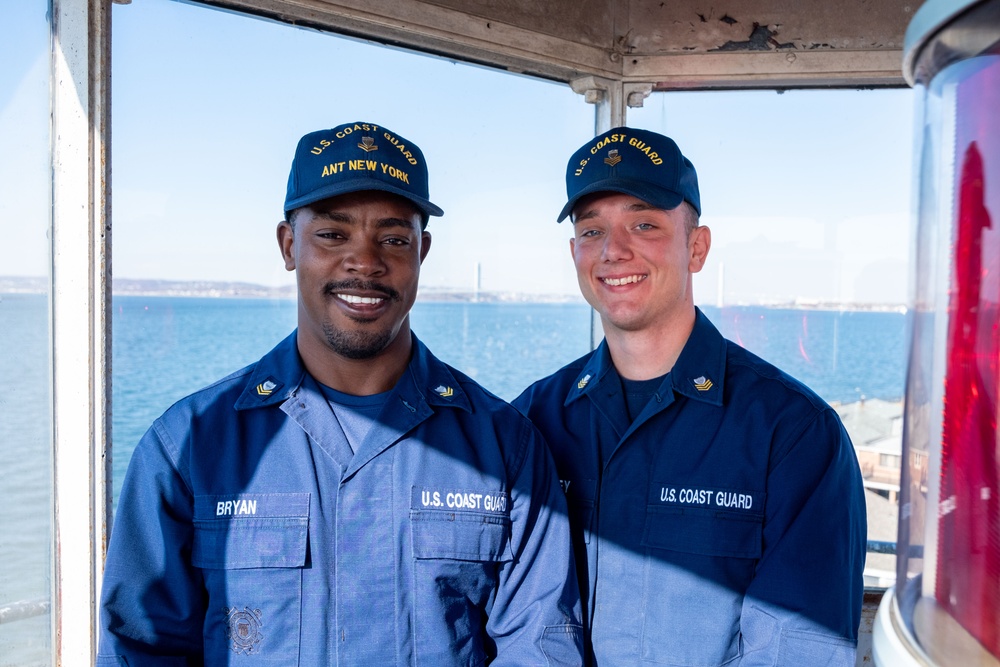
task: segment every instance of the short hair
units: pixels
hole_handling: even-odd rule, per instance
[[[685,234],[689,237],[693,230],[699,226],[700,222],[699,214],[692,204],[691,204],[685,200],[680,204],[684,214]]]

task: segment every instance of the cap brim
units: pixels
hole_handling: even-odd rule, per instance
[[[329,198],[350,193],[370,190],[386,192],[397,195],[410,201],[424,214],[428,216],[440,216],[444,214],[443,210],[428,200],[415,195],[411,192],[388,184],[380,180],[367,178],[361,179],[356,178],[344,183],[332,184],[326,187],[311,192],[307,195],[285,202],[285,213],[304,206]]]
[[[588,195],[600,192],[615,192],[633,196],[655,207],[667,210],[671,210],[679,206],[684,199],[681,195],[673,191],[644,182],[627,179],[605,179],[590,184],[579,191],[569,200],[560,213],[557,222],[562,222],[571,212],[580,199]]]

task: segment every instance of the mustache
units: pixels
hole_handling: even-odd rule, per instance
[[[349,290],[354,290],[370,292],[378,292],[384,295],[388,299],[396,301],[400,300],[400,295],[398,291],[386,285],[370,280],[353,279],[351,280],[333,281],[326,283],[323,290],[326,295],[331,296],[338,292]]]

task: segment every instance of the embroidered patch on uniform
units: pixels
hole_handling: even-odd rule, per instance
[[[424,488],[413,486],[411,500],[411,509],[422,510],[442,510],[446,511],[463,510],[509,516],[509,494],[504,491],[471,491],[447,487],[431,488]]]
[[[588,374],[579,381],[577,385],[578,389],[583,389],[589,382],[591,378],[591,374]]]
[[[378,146],[374,145],[374,138],[366,136],[362,137],[361,141],[357,146],[366,152],[378,150]]]
[[[613,167],[619,163],[622,159],[619,153],[618,149],[613,149],[609,151],[608,156],[604,160],[605,163]]]
[[[697,487],[692,485],[664,483],[654,483],[650,488],[648,500],[650,505],[667,505],[700,507],[717,510],[737,510],[754,514],[762,512],[764,497],[762,493],[744,490]]]
[[[712,381],[704,376],[700,376],[694,379],[693,381],[695,388],[699,391],[707,391],[713,387]]]
[[[443,397],[448,398],[453,397],[454,390],[449,386],[440,385],[433,390]]]
[[[227,640],[231,641],[231,649],[237,654],[244,654],[249,655],[259,652],[259,645],[264,636],[260,633],[262,617],[261,610],[244,607],[242,611],[234,607],[231,608],[223,608],[227,620],[226,633]]]
[[[264,382],[258,384],[256,388],[257,394],[263,397],[268,397],[281,385],[272,378],[267,378]]]

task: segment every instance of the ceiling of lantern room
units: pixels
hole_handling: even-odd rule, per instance
[[[585,75],[652,85],[654,90],[766,87],[904,86],[901,71],[903,35],[921,0],[550,0],[203,0],[203,4],[250,12],[290,23],[365,38],[454,58],[567,82]]]

